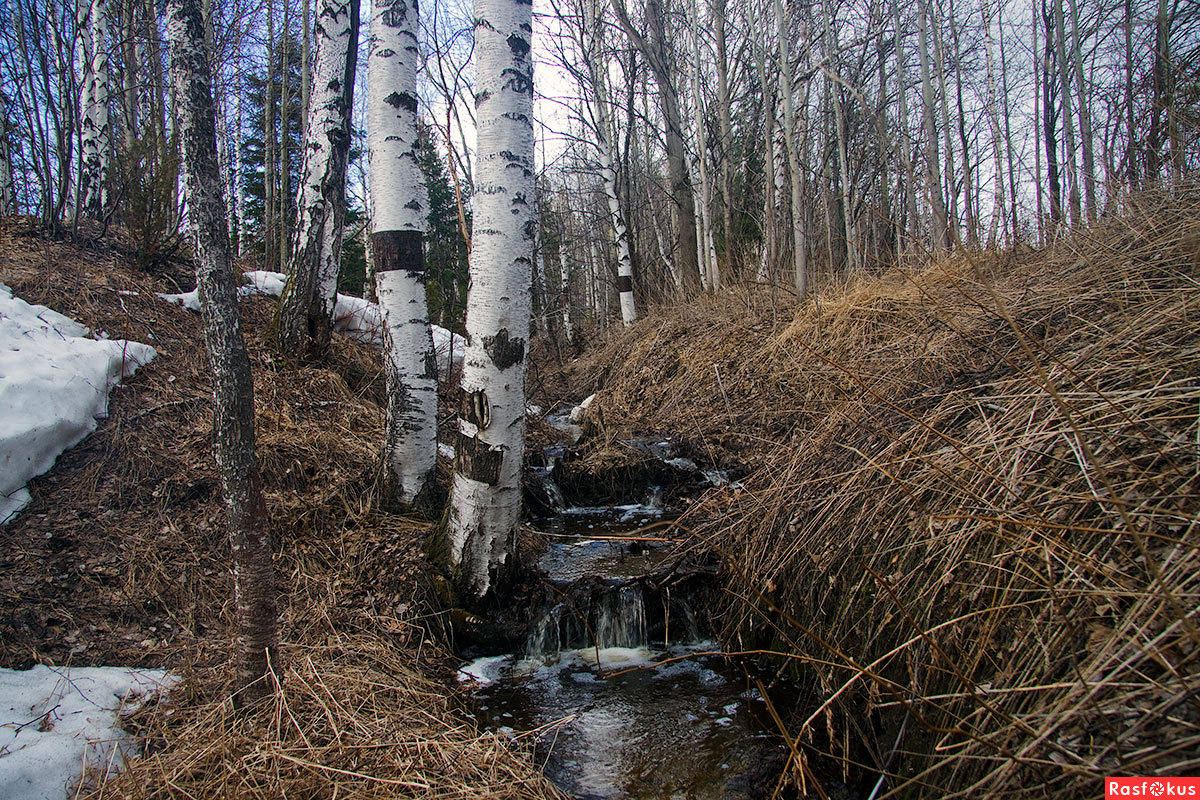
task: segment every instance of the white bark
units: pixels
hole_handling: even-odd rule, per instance
[[[561,303],[562,322],[566,339],[570,344],[574,342],[574,334],[572,325],[570,303],[570,274],[569,263],[565,243],[560,236],[559,244]]]
[[[112,148],[111,139],[112,132],[109,112],[110,86],[108,43],[108,16],[103,0],[92,0],[91,23],[91,42],[93,91],[89,125],[94,136],[90,140],[94,149],[86,155],[93,176],[89,186],[89,195],[85,200],[85,206],[98,216],[107,207],[107,182]]]
[[[701,284],[707,289],[715,291],[719,286],[719,276],[712,233],[711,207],[712,189],[707,167],[708,149],[705,115],[706,110],[701,83],[701,70],[702,58],[698,20],[698,10],[693,0],[690,8],[693,57],[691,67],[693,98],[693,120],[697,135],[697,165],[700,187],[698,218],[697,243],[700,255]]]
[[[589,31],[584,34],[590,50],[588,61],[591,81],[595,96],[595,125],[597,132],[601,178],[613,230],[618,272],[618,287],[623,325],[632,325],[637,318],[632,279],[632,258],[630,252],[628,231],[622,211],[616,180],[616,142],[609,110],[610,100],[608,90],[607,61],[597,0],[589,0]]]
[[[784,8],[782,0],[774,0],[776,23],[779,41],[778,48],[779,89],[783,104],[783,125],[785,145],[791,177],[794,282],[798,297],[803,299],[806,295],[808,279],[807,252],[807,233],[800,159],[795,138],[795,106],[793,96],[794,87],[788,43],[789,39]],[[807,107],[807,83],[802,104]]]
[[[983,0],[981,7],[985,29],[985,55],[987,90],[987,111],[992,134],[995,175],[995,196],[992,219],[989,226],[988,243],[989,247],[997,245],[998,232],[1006,215],[1005,190],[1001,145],[1001,135],[993,59],[992,21],[989,2]]]
[[[902,228],[899,243],[901,257],[910,249],[915,232],[920,229],[916,199],[917,184],[911,154],[911,130],[909,122],[909,108],[907,98],[907,58],[904,48],[904,32],[901,23],[899,8],[899,0],[892,0],[892,12],[895,34],[895,41],[897,72],[898,110],[898,122],[900,127],[899,144],[900,162],[908,182],[904,192],[906,214],[905,226]]]
[[[388,402],[385,460],[393,493],[402,504],[412,503],[426,489],[436,465],[437,423],[437,371],[427,307],[421,239],[427,228],[428,199],[417,157],[417,89],[419,12],[416,0],[376,0],[372,10],[368,59],[368,122],[371,246],[376,292],[384,319]],[[318,77],[312,102],[319,103],[321,84]]]
[[[0,105],[0,216],[15,213],[14,202],[14,192],[9,139],[9,130],[6,116],[8,109]]]
[[[297,201],[299,217],[297,257],[282,305],[280,336],[287,348],[320,356],[327,347],[336,298],[345,214],[345,179],[351,133],[350,126],[359,21],[359,0],[323,0],[318,13],[316,74],[306,128],[302,166],[302,180]]]
[[[526,356],[530,322],[530,288],[534,218],[533,74],[531,57],[532,7],[526,0],[475,0],[475,28],[477,147],[470,287],[467,304],[467,346],[462,373],[462,403],[448,534],[449,560],[458,567],[458,584],[466,596],[482,598],[513,553],[521,502],[520,471],[524,458]]]
[[[927,0],[918,0],[919,24],[920,63],[922,83],[923,125],[925,137],[926,187],[933,213],[933,245],[934,249],[948,247],[948,221],[942,186],[941,172],[938,156],[938,139],[934,114],[932,78],[930,68]]]

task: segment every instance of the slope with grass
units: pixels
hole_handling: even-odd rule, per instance
[[[154,275],[139,271],[115,234],[100,243],[50,241],[10,219],[0,229],[0,280],[30,303],[44,304],[114,338],[152,343],[158,355],[116,393],[96,431],[60,457],[50,472],[30,482],[31,503],[0,532],[0,667],[24,669],[36,663],[81,666],[113,664],[168,669],[183,679],[166,704],[152,705],[127,720],[131,729],[148,737],[150,754],[101,789],[102,796],[246,798],[375,796],[533,798],[556,796],[528,757],[468,724],[445,687],[454,663],[432,636],[419,546],[429,523],[383,513],[372,504],[383,425],[383,383],[377,351],[337,336],[326,364],[300,366],[277,357],[265,343],[275,306],[268,298],[246,297],[241,306],[256,385],[258,443],[280,590],[282,653],[274,705],[255,717],[234,717],[228,702],[232,596],[220,492],[212,457],[211,395],[200,318],[155,296],[191,288],[190,268],[180,263]]]
[[[793,753],[790,769],[797,780],[820,750],[852,770],[883,771],[876,796],[1095,797],[1105,774],[1194,774],[1200,766],[1200,429],[1200,197],[1161,199],[1046,249],[967,255],[855,281],[795,310],[762,295],[734,292],[654,314],[578,362],[573,375],[579,397],[601,390],[590,416],[595,460],[612,459],[613,443],[631,432],[681,435],[715,462],[746,467],[742,485],[713,491],[681,521],[696,547],[720,554],[725,592],[713,619],[732,648],[770,650],[811,689],[796,707],[781,710]]]

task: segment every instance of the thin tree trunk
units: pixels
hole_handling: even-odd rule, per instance
[[[372,247],[377,292],[385,323],[385,368],[388,402],[384,457],[388,495],[405,505],[419,501],[430,486],[437,455],[437,366],[428,315],[422,240],[426,231],[428,200],[417,156],[418,130],[419,7],[416,0],[376,0],[372,10],[368,56],[368,129]],[[315,101],[319,107],[322,84],[319,43]]]
[[[926,187],[933,213],[933,248],[949,249],[947,212],[942,191],[942,181],[938,153],[938,139],[936,127],[929,53],[929,28],[927,0],[918,0],[919,21],[920,57],[922,82],[923,122],[925,137]]]
[[[589,50],[588,59],[590,78],[595,96],[595,121],[601,178],[612,228],[618,274],[617,282],[623,325],[628,326],[636,322],[637,316],[633,287],[633,270],[628,231],[617,185],[615,132],[610,117],[610,99],[607,76],[607,51],[600,16],[599,0],[587,0],[588,28],[584,35]]]
[[[633,45],[643,54],[655,78],[665,129],[668,175],[673,203],[671,209],[677,248],[676,254],[677,268],[685,290],[694,290],[699,284],[699,258],[696,242],[695,208],[694,195],[687,166],[679,101],[671,72],[670,43],[665,25],[665,15],[660,0],[647,0],[646,15],[650,29],[649,42],[635,30],[630,22],[622,0],[611,0],[618,21]]]
[[[937,16],[937,5],[933,9],[933,28],[932,32],[933,44],[934,67],[936,75],[943,137],[944,165],[944,189],[947,206],[948,236],[947,247],[961,245],[960,218],[958,210],[958,186],[955,170],[954,148],[952,140],[952,128],[949,116],[949,102],[946,84],[946,61],[942,36],[942,19]]]
[[[988,247],[997,246],[997,232],[1005,218],[1005,186],[997,96],[992,54],[993,44],[990,9],[984,0],[982,21],[985,29],[985,56],[987,87],[987,111],[992,135],[993,155],[995,167],[995,195],[992,219],[988,237]]]
[[[466,326],[469,340],[463,363],[461,407],[448,531],[449,563],[456,565],[459,590],[469,598],[480,599],[501,579],[500,573],[513,556],[521,503],[520,471],[523,462],[526,409],[525,376],[530,319],[530,290],[535,198],[533,125],[533,73],[531,56],[532,6],[523,0],[476,0],[475,50],[476,66],[477,165],[475,171],[474,228]]]
[[[233,563],[237,634],[237,698],[249,701],[270,692],[269,672],[277,649],[275,589],[266,511],[255,449],[253,380],[242,335],[229,253],[222,186],[216,158],[215,127],[208,60],[205,51],[201,15],[198,0],[168,0],[167,30],[171,46],[171,73],[179,103],[179,126],[183,142],[185,189],[196,238],[197,282],[211,367],[215,406],[216,460],[224,492]]]
[[[278,211],[279,241],[281,271],[290,272],[292,268],[292,203],[290,128],[291,109],[290,86],[290,24],[289,16],[291,0],[283,0],[280,51],[280,98],[279,102],[280,130]]]
[[[838,84],[831,86],[835,125],[840,189],[839,198],[842,214],[846,269],[850,274],[857,270],[857,257],[858,247],[854,233],[851,190],[847,146],[846,124],[842,101],[842,87]],[[832,65],[837,56],[837,35],[833,25],[834,11],[827,0],[822,0],[822,6],[824,54],[826,62]]]
[[[904,36],[899,9],[900,0],[892,0],[892,13],[895,32],[898,96],[900,134],[899,138],[901,163],[907,182],[904,192],[906,224],[901,228],[900,253],[902,255],[911,249],[913,239],[919,228],[916,187],[917,183],[911,156],[911,133],[907,95],[907,58],[903,47]]]
[[[962,67],[954,69],[956,89],[956,102],[959,135],[962,152],[964,211],[964,219],[967,232],[967,242],[972,247],[977,247],[979,238],[978,233],[977,205],[975,194],[975,186],[969,141],[967,136],[965,107],[963,98],[962,75]],[[961,55],[958,28],[953,1],[949,2],[949,21],[956,65]]]
[[[1127,136],[1126,161],[1129,189],[1132,193],[1139,188],[1139,176],[1138,165],[1139,157],[1137,145],[1133,83],[1133,0],[1125,0],[1124,5],[1125,63],[1125,104]]]
[[[0,217],[15,213],[13,178],[9,139],[8,115],[9,111],[5,98],[0,97]]]
[[[808,288],[809,276],[805,199],[802,182],[801,162],[797,148],[795,133],[794,82],[791,67],[788,31],[783,0],[773,0],[778,40],[779,93],[783,100],[783,120],[784,138],[791,181],[791,204],[793,255],[793,278],[798,297],[804,299]],[[807,106],[807,80],[803,105]],[[806,119],[800,123],[807,129]]]
[[[1011,132],[1011,116],[1009,102],[1009,90],[1007,64],[1003,24],[1003,4],[997,10],[997,27],[1000,51],[1001,69],[1001,83],[1005,141],[1007,156],[1007,166],[1010,198],[1011,228],[1012,241],[1016,241],[1019,226],[1014,151]],[[1038,152],[1036,107],[1037,95],[1035,84],[1035,112],[1034,117],[1035,139],[1035,156]],[[1036,68],[1036,40],[1033,49],[1035,70]],[[1035,181],[1041,178],[1035,175]]]
[[[1066,43],[1065,28],[1062,0],[1053,0],[1053,6],[1055,22],[1058,73],[1060,80],[1060,103],[1067,157],[1065,168],[1067,176],[1069,213],[1071,227],[1077,227],[1081,220],[1081,199],[1079,187],[1074,123],[1071,94],[1071,68],[1066,53]]]
[[[303,27],[302,42],[301,100],[301,114],[303,119],[307,119],[310,113],[311,85],[312,80],[311,47],[312,30],[311,13],[311,0],[302,0],[302,23]]]
[[[263,224],[264,270],[275,270],[282,266],[279,260],[279,227],[276,212],[277,206],[275,190],[278,147],[276,141],[276,114],[274,87],[274,73],[277,57],[277,46],[274,23],[274,0],[267,0],[267,24],[268,34],[266,51],[267,61],[265,72],[264,99],[264,198]]]
[[[718,94],[718,120],[721,151],[721,175],[723,202],[722,207],[726,271],[732,270],[737,256],[733,218],[734,205],[733,168],[732,101],[731,97],[726,32],[726,0],[710,0],[709,6],[715,33],[717,86]],[[720,282],[719,272],[716,281],[718,289]]]
[[[1046,4],[1047,0],[1043,0],[1042,19],[1045,42],[1042,74],[1044,130],[1051,212],[1052,231],[1055,235],[1064,218],[1061,181],[1058,162],[1057,139],[1057,114],[1054,94],[1056,83],[1052,75],[1052,65],[1054,57],[1054,41],[1052,33],[1052,13]]]
[[[1081,45],[1080,20],[1077,0],[1069,0],[1072,19],[1072,38],[1073,60],[1076,75],[1080,128],[1081,147],[1083,163],[1084,205],[1088,222],[1095,222],[1097,215],[1097,202],[1095,182],[1095,163],[1093,147],[1093,136],[1089,94],[1085,80]]]
[[[298,200],[300,243],[280,305],[280,339],[285,351],[305,359],[323,358],[329,344],[338,283],[346,206],[346,172],[352,131],[350,127],[356,66],[359,19],[359,0],[322,0],[317,19],[317,61],[313,102],[304,141],[303,177]]]
[[[701,82],[701,54],[698,17],[699,13],[695,0],[691,0],[690,9],[693,58],[691,64],[693,99],[693,122],[696,128],[697,144],[697,165],[700,183],[700,197],[698,239],[698,246],[700,254],[702,283],[707,288],[714,291],[720,286],[713,243],[711,213],[712,189],[708,173],[708,151],[706,109]]]

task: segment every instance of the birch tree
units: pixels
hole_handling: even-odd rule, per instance
[[[417,90],[419,12],[417,0],[375,0],[371,17],[368,57],[368,132],[371,244],[377,295],[384,320],[385,373],[388,398],[384,456],[388,494],[406,504],[416,501],[429,483],[436,464],[437,419],[437,369],[426,301],[426,278],[422,241],[426,228],[427,197],[418,159]]]
[[[808,285],[808,234],[800,156],[795,136],[794,86],[788,42],[789,38],[783,0],[774,0],[775,21],[779,41],[778,45],[779,93],[783,101],[783,131],[791,182],[791,209],[793,240],[793,278],[798,297],[805,297]],[[805,81],[801,103],[803,108],[808,106],[808,82]]]
[[[210,74],[199,0],[167,0],[167,32],[171,49],[170,70],[178,105],[178,126],[182,137],[185,190],[195,238],[198,289],[211,368],[215,415],[216,461],[224,492],[234,577],[238,698],[249,701],[270,691],[267,677],[277,649],[276,601],[265,503],[255,451],[254,395],[249,361],[242,334],[230,258],[222,183],[218,168]]]
[[[521,502],[520,473],[524,454],[526,361],[531,312],[530,299],[535,192],[533,138],[532,7],[528,0],[476,0],[475,29],[477,143],[473,229],[466,325],[468,341],[463,364],[459,426],[448,533],[450,563],[457,569],[457,582],[464,596],[481,599],[512,555]]]
[[[611,118],[611,98],[609,94],[607,67],[608,63],[605,39],[600,14],[600,0],[584,0],[585,7],[583,16],[586,21],[582,37],[585,48],[585,56],[594,97],[594,125],[597,135],[597,147],[599,155],[599,170],[612,227],[618,274],[617,281],[623,323],[627,326],[632,325],[637,318],[633,287],[633,275],[628,230],[617,185],[615,134]]]
[[[111,149],[111,131],[109,113],[108,19],[103,0],[91,0],[85,11],[83,6],[89,0],[80,0],[79,30],[77,34],[82,45],[81,54],[86,61],[81,100],[81,133],[80,140],[82,160],[78,191],[78,202],[81,210],[85,215],[98,217],[106,204],[105,190]]]
[[[10,140],[9,125],[7,120],[8,104],[0,93],[0,217],[10,214],[15,213],[13,180],[12,159],[10,153]]]
[[[322,357],[328,348],[338,282],[346,206],[345,187],[351,132],[350,128],[357,55],[359,0],[323,0],[319,8],[315,31],[317,46],[316,71],[305,135],[302,178],[298,200],[300,240],[290,279],[282,298],[280,314],[280,340],[285,350],[306,358]]]
[[[641,35],[633,26],[624,4],[624,0],[611,0],[619,23],[634,47],[643,55],[655,79],[664,126],[668,173],[672,203],[671,210],[677,250],[675,258],[679,263],[678,269],[684,289],[695,288],[700,279],[694,194],[687,167],[683,135],[683,125],[677,88],[674,83],[671,54],[665,23],[665,12],[659,0],[648,0],[645,13],[650,32],[649,40]]]

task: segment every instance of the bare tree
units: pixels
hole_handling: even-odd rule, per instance
[[[255,451],[254,396],[249,360],[243,340],[230,261],[222,183],[218,169],[211,81],[199,0],[168,0],[167,30],[171,49],[171,74],[179,112],[178,124],[183,144],[185,186],[195,239],[198,286],[212,375],[215,415],[216,462],[224,491],[234,576],[237,634],[237,697],[248,701],[271,691],[267,677],[277,649],[276,603],[266,509]]]
[[[301,186],[298,199],[300,244],[280,306],[280,341],[286,351],[307,358],[323,357],[328,347],[337,292],[346,206],[346,173],[351,137],[351,113],[357,61],[357,45],[359,22],[359,0],[322,0],[316,21],[317,55],[315,88],[306,128]]]

